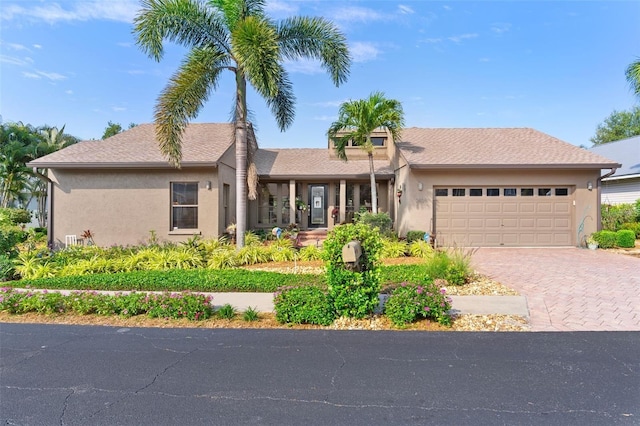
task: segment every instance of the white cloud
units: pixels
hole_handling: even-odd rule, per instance
[[[42,45],[38,44],[33,44],[32,47],[36,49],[41,49],[42,47]]]
[[[288,72],[306,74],[310,75],[322,73],[324,72],[319,61],[310,59],[295,60],[297,61],[289,60],[285,60],[284,65]]]
[[[401,14],[411,14],[415,13],[413,9],[411,7],[404,5],[399,5],[398,8]]]
[[[429,38],[421,40],[421,42],[429,44],[435,44],[440,43],[444,40],[441,38]]]
[[[27,47],[21,44],[13,43],[1,42],[2,46],[6,46],[8,49],[16,51],[22,51],[22,50],[26,51],[30,51]]]
[[[132,43],[128,42],[118,42],[117,45],[121,47],[128,48],[132,47]]]
[[[107,20],[131,23],[134,17],[140,8],[139,3],[135,0],[95,0],[87,1],[75,0],[62,6],[58,3],[37,3],[33,5],[29,2],[27,7],[21,5],[11,4],[3,7],[0,16],[0,20],[12,20],[16,18],[23,17],[38,21],[44,21],[49,23],[96,20]]]
[[[375,60],[381,51],[371,43],[363,42],[355,42],[350,44],[349,50],[354,62],[365,62]]]
[[[511,27],[511,24],[507,23],[493,23],[491,27],[491,31],[497,34],[502,34],[509,31]]]
[[[338,9],[333,12],[331,19],[341,22],[370,22],[383,20],[386,17],[372,9],[362,7],[352,6]]]
[[[112,107],[112,110],[115,112],[120,112],[128,110],[124,107],[114,107],[116,106]]]
[[[25,66],[27,65],[29,61],[27,60],[5,55],[0,55],[0,62],[8,64],[21,66]]]
[[[448,40],[458,43],[462,42],[464,40],[476,38],[478,37],[478,34],[474,33],[466,33],[468,34],[464,34],[453,36],[448,37]]]
[[[63,75],[56,73],[50,73],[37,70],[34,72],[25,71],[22,73],[24,77],[34,79],[42,79],[43,77],[52,81],[57,81],[66,79],[67,77]]]
[[[43,78],[39,75],[35,73],[29,72],[24,72],[22,73],[24,77],[34,79],[40,79]]]
[[[278,0],[268,0],[266,4],[265,9],[268,14],[285,14],[287,15],[294,14],[298,11],[298,7],[284,1]]]

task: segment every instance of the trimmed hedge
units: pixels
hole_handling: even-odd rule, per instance
[[[165,271],[136,271],[120,273],[83,275],[18,281],[10,283],[17,287],[43,288],[50,289],[101,290],[181,291],[186,290],[204,292],[275,292],[280,286],[295,286],[306,284],[324,287],[325,279],[323,275],[303,274],[286,274],[264,271],[251,271],[242,269],[226,270],[176,270]]]
[[[612,231],[606,230],[602,230],[592,234],[593,239],[597,242],[599,247],[604,249],[611,248],[615,247],[616,241],[616,233]]]
[[[634,231],[630,230],[620,230],[616,232],[616,246],[623,248],[631,248],[635,247],[635,241],[636,235]]]

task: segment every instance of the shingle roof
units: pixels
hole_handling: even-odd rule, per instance
[[[411,168],[421,168],[499,167],[508,168],[518,168],[529,167],[533,168],[552,167],[577,168],[610,168],[618,166],[616,162],[533,129],[527,128],[412,128],[403,129],[401,137],[402,141],[397,144]]]
[[[351,178],[360,177],[364,178],[369,176],[369,160],[352,160],[344,161],[331,156],[327,148],[321,149],[259,149],[254,157],[259,176],[274,178],[285,178],[294,177],[298,179],[331,176],[337,178]],[[374,160],[374,167],[376,176],[393,176],[394,172],[388,160]]]
[[[600,145],[590,148],[591,152],[611,158],[621,163],[622,167],[616,171],[616,173],[609,179],[613,179],[624,176],[629,177],[632,175],[640,175],[640,136],[630,138],[621,140]]]
[[[139,167],[169,167],[167,160],[160,152],[155,135],[155,126],[151,124],[142,124],[104,140],[95,140],[79,142],[66,148],[30,162],[29,166],[62,168]],[[182,167],[189,166],[216,165],[220,158],[233,142],[233,125],[228,123],[191,123],[187,127],[183,136],[182,153]]]

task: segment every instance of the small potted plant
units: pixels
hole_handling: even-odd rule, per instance
[[[587,246],[588,248],[592,250],[596,250],[598,247],[598,243],[594,237],[592,233],[586,240]]]

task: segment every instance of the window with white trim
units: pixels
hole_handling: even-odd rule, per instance
[[[184,229],[198,229],[198,182],[171,182],[171,230]]]

